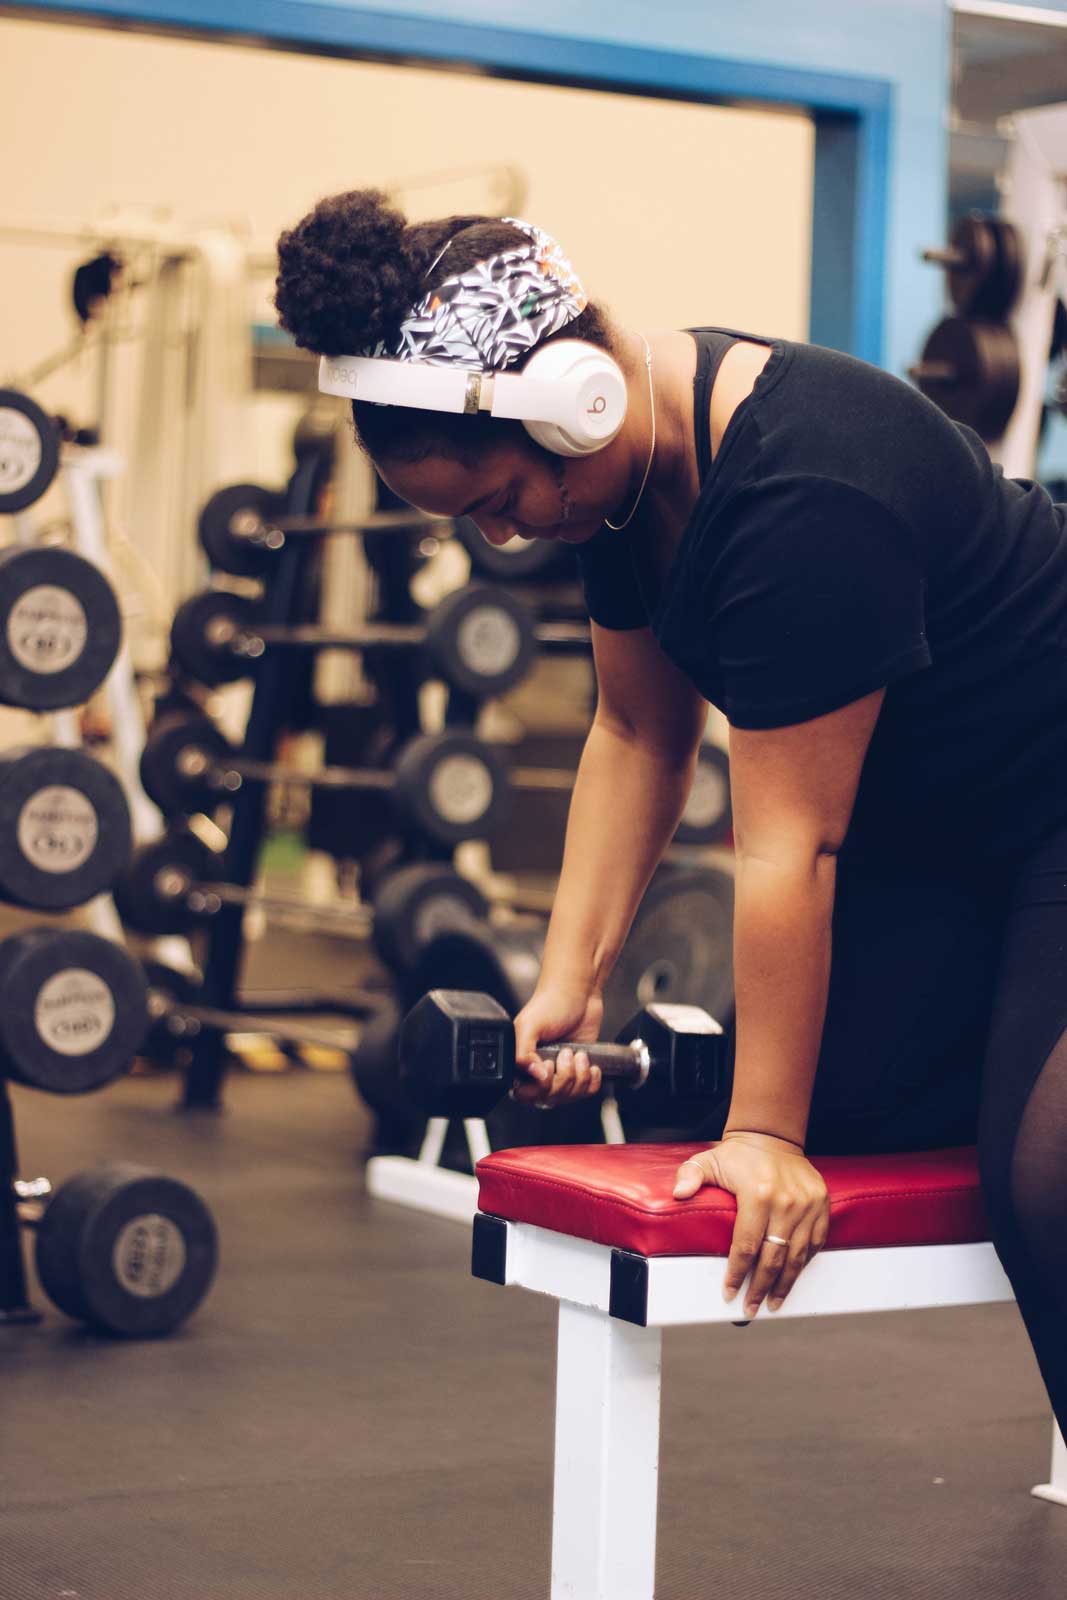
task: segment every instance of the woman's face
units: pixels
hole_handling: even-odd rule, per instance
[[[626,495],[627,475],[622,455],[611,446],[589,457],[573,459],[553,456],[520,438],[485,453],[473,467],[437,454],[417,463],[379,463],[379,474],[397,495],[423,511],[448,517],[469,516],[489,543],[499,547],[516,535],[525,539],[551,539],[579,545],[591,537]]]

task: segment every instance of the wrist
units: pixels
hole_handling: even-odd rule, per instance
[[[580,959],[565,952],[549,951],[546,946],[540,969],[540,983],[549,985],[555,990],[564,990],[592,995],[602,995],[606,981],[595,961]]]
[[[771,1133],[765,1130],[734,1127],[724,1129],[722,1136],[723,1140],[733,1136],[753,1136],[767,1139],[776,1144],[785,1144],[803,1153],[804,1148],[803,1141],[798,1141],[779,1134]]]

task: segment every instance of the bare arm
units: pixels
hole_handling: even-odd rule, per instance
[[[691,788],[696,755],[707,715],[707,704],[689,680],[665,657],[648,628],[616,633],[591,625],[599,689],[597,713],[584,748],[571,801],[560,880],[544,952],[541,978],[550,983],[586,983],[601,991],[620,952],[644,890],[678,824]]]
[[[761,1131],[804,1145],[825,1016],[831,959],[831,928],[836,879],[836,855],[847,833],[862,767],[885,692],[881,690],[832,714],[794,727],[756,732],[731,730],[731,773],[737,864],[734,936],[737,1049],[730,1109],[724,1130]]]

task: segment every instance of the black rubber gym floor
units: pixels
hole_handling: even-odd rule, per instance
[[[49,1307],[40,1327],[0,1330],[0,1598],[13,1600],[548,1600],[554,1340],[551,1302],[470,1279],[467,1228],[365,1198],[360,1174],[367,1126],[344,1075],[231,1075],[225,1115],[175,1114],[176,1079],[133,1077],[91,1097],[64,1100],[15,1089],[23,1173],[60,1179],[101,1159],[121,1156],[155,1165],[194,1184],[216,1212],[223,1251],[217,1286],[194,1319],[168,1341],[118,1344],[80,1331]],[[1012,1305],[913,1314],[893,1313],[784,1324],[667,1333],[658,1597],[671,1600],[721,1593],[779,1600],[1062,1600],[1067,1569],[1067,1510],[1029,1497],[1047,1477],[1051,1416],[1025,1333]]]

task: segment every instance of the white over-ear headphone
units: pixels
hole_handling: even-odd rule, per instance
[[[583,340],[554,340],[534,350],[519,373],[493,372],[381,357],[354,356],[320,357],[319,389],[327,394],[405,407],[472,414],[485,409],[496,418],[522,421],[532,438],[550,452],[569,457],[582,457],[604,448],[617,436],[624,422],[627,405],[626,381],[620,368],[607,352]]]

